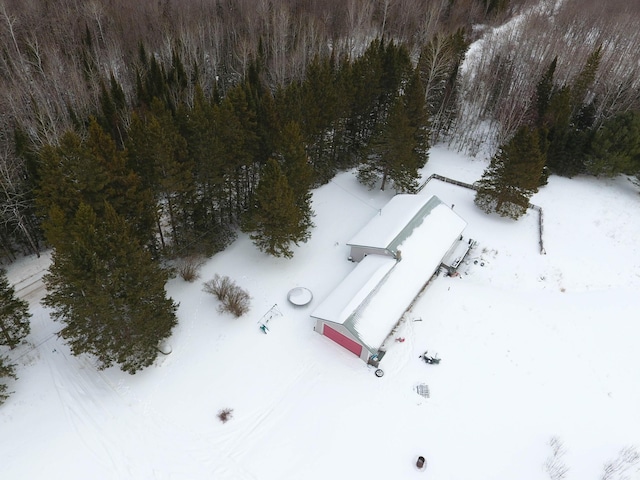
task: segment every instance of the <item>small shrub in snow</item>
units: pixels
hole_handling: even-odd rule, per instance
[[[625,480],[633,478],[639,478],[635,475],[640,473],[640,453],[634,446],[629,446],[622,449],[619,453],[618,457],[614,460],[605,464],[601,478],[601,480]]]
[[[220,410],[217,415],[221,422],[225,423],[232,418],[233,409],[225,408],[227,409]]]
[[[217,274],[216,273],[212,280],[204,283],[204,291],[213,295],[220,301],[222,301],[228,296],[230,291],[235,284],[230,278],[226,276],[222,277]]]
[[[213,295],[221,302],[218,309],[221,313],[227,312],[237,317],[239,317],[248,312],[250,308],[250,297],[249,293],[238,286],[227,276],[222,277],[216,274],[212,280],[204,283],[204,291]]]
[[[568,471],[568,468],[563,460],[565,453],[565,449],[561,440],[557,437],[552,437],[549,444],[552,450],[552,454],[547,459],[544,465],[545,471],[551,480],[560,480],[564,479]]]
[[[222,302],[222,310],[230,313],[237,317],[239,317],[248,312],[250,307],[250,296],[246,291],[234,285],[234,286],[226,297]]]
[[[177,267],[178,272],[182,279],[188,282],[192,282],[199,278],[199,270],[205,261],[202,258],[194,256],[190,256],[185,258],[184,258],[179,261]]]

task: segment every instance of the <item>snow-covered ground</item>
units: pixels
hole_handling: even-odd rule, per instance
[[[167,286],[169,294],[179,303],[179,324],[169,342],[173,352],[134,377],[114,369],[99,372],[88,357],[73,357],[55,333],[60,328],[38,303],[44,290],[31,288],[20,291],[31,301],[32,333],[18,352],[18,381],[10,385],[15,392],[0,410],[0,478],[4,480],[42,479],[144,479],[315,480],[363,478],[466,480],[549,479],[543,465],[552,452],[549,441],[559,437],[567,453],[559,461],[569,468],[566,479],[602,479],[603,465],[616,458],[623,447],[640,447],[640,379],[635,355],[640,331],[638,320],[640,281],[640,194],[626,179],[553,178],[532,201],[543,208],[545,256],[539,253],[536,211],[515,222],[482,213],[473,204],[473,192],[434,180],[420,194],[436,194],[468,222],[466,234],[479,242],[457,277],[438,277],[425,292],[397,334],[407,341],[394,343],[381,364],[382,378],[355,356],[314,332],[310,313],[351,270],[346,243],[390,199],[391,192],[368,191],[357,183],[353,173],[344,173],[314,192],[315,227],[311,241],[296,249],[293,260],[271,258],[257,251],[245,235],[202,267],[200,281],[189,284],[176,277]],[[239,319],[217,313],[215,297],[202,292],[202,283],[216,274],[228,275],[253,296],[251,313]],[[435,147],[423,176],[436,173],[471,183],[479,178],[486,164]],[[9,280],[24,287],[47,265],[47,258],[24,260],[10,267]],[[307,307],[295,307],[287,302],[287,293],[294,287],[308,287],[315,297]],[[426,349],[442,358],[440,365],[428,365],[418,358]],[[267,336],[257,326],[267,313],[274,313]],[[230,420],[223,424],[216,415],[224,408],[234,409]],[[414,466],[418,455],[426,456],[428,468],[421,472]],[[415,393],[419,383],[429,385],[429,399]],[[640,479],[638,465],[625,471],[629,479]]]

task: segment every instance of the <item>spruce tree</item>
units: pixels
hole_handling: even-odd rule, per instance
[[[297,245],[301,242],[306,242],[310,236],[310,226],[307,222],[303,213],[296,203],[295,193],[276,159],[269,159],[262,172],[255,194],[253,207],[246,214],[242,226],[244,231],[250,233],[250,237],[260,250],[272,256],[289,258],[293,257],[292,243]]]
[[[428,160],[428,156],[430,131],[429,115],[425,99],[425,91],[423,83],[421,79],[419,70],[416,68],[406,88],[403,99],[405,106],[410,127],[413,131],[413,149],[418,158],[418,168],[422,168]]]
[[[557,64],[557,56],[552,61],[536,86],[535,101],[534,103],[535,107],[535,124],[538,126],[542,126],[546,115],[554,88],[554,77]]]
[[[524,125],[516,133],[511,140],[501,147],[498,152],[492,159],[490,165],[476,184],[477,193],[475,199],[476,205],[487,213],[495,212],[502,216],[517,219],[525,213],[529,205],[530,196],[537,191],[544,166],[545,160],[539,148],[539,141],[537,132]]]
[[[339,120],[344,114],[345,102],[349,101],[345,95],[341,94],[332,57],[326,57],[316,56],[307,67],[305,77],[299,89],[301,114],[297,120],[301,127],[305,141],[308,146],[309,157],[314,169],[316,183],[325,183],[334,176],[341,163],[336,156],[336,144],[343,132]]]
[[[7,357],[0,355],[0,406],[7,399],[9,395],[8,388],[6,384],[2,382],[9,378],[16,379],[15,370],[14,365],[10,363],[9,359]]]
[[[367,151],[366,157],[358,169],[358,180],[371,189],[379,183],[383,191],[389,181],[398,192],[414,192],[418,185],[417,180],[419,176],[418,169],[425,164],[424,156],[418,153],[420,149],[418,145],[418,128],[411,125],[404,100],[401,96],[396,101],[390,112],[385,125],[381,127],[378,133],[373,139]]]
[[[287,178],[288,183],[293,191],[296,204],[302,215],[301,225],[304,229],[308,230],[313,227],[312,217],[315,216],[311,206],[311,188],[313,180],[313,169],[310,164],[305,150],[305,146],[302,133],[299,125],[293,121],[284,126],[280,136],[279,143],[278,152],[282,162],[284,172]]]
[[[547,166],[557,174],[571,176],[575,167],[572,166],[571,155],[568,146],[571,133],[571,117],[572,113],[571,96],[571,87],[565,86],[553,92],[550,98],[540,132],[546,137],[542,139],[543,146],[546,146]]]
[[[106,181],[93,206],[99,213],[105,200],[114,208],[117,213],[125,218],[132,228],[132,232],[136,235],[141,244],[145,245],[151,242],[154,219],[152,204],[153,198],[148,190],[144,189],[140,178],[130,166],[126,152],[117,149],[115,141],[100,127],[95,118],[91,118],[88,131],[88,135],[84,145],[91,161],[106,175]]]
[[[30,326],[29,319],[31,316],[27,302],[16,297],[14,288],[10,285],[6,276],[6,271],[0,268],[0,345],[8,346],[13,349],[30,332]]]
[[[141,180],[141,187],[148,192],[150,209],[163,251],[166,246],[165,235],[170,233],[169,245],[174,249],[182,248],[188,236],[188,210],[194,189],[190,163],[185,161],[186,153],[186,143],[174,124],[171,116],[160,102],[154,99],[151,111],[146,112],[143,118],[136,113],[132,115],[131,125],[128,134],[127,153],[130,164]],[[160,219],[168,219],[169,225],[165,232]]]
[[[240,85],[230,90],[220,105],[214,112],[214,128],[216,140],[216,160],[220,166],[224,183],[222,194],[224,195],[223,204],[230,223],[237,220],[247,208],[258,178],[260,166],[258,160],[261,150],[261,143],[257,132],[258,128],[255,108],[249,103],[245,89]]]
[[[573,115],[575,116],[585,103],[590,103],[585,101],[588,92],[595,80],[602,56],[602,46],[598,46],[587,58],[584,66],[573,82],[571,88],[572,97]]]
[[[547,133],[547,138],[543,140],[543,144],[547,146],[547,164],[551,170],[560,175],[571,177],[577,174],[586,172],[585,158],[594,121],[594,109],[593,102],[587,102],[589,90],[594,82],[602,54],[602,50],[599,46],[588,57],[583,68],[570,85],[566,85],[552,92],[543,121],[543,128],[539,131]],[[553,72],[549,69],[548,74]]]
[[[153,226],[152,199],[143,187],[137,174],[129,167],[125,153],[117,149],[113,140],[104,132],[95,119],[91,119],[87,139],[83,141],[76,133],[69,131],[63,135],[58,146],[44,146],[40,152],[40,181],[37,189],[36,202],[40,214],[43,218],[43,228],[48,241],[55,246],[58,241],[50,237],[49,228],[50,224],[49,213],[52,207],[57,206],[67,221],[71,221],[76,213],[80,203],[85,203],[102,216],[105,201],[110,203],[118,213],[129,221],[138,240],[143,244],[149,243]],[[59,233],[64,234],[66,229],[58,229]]]
[[[636,175],[640,172],[640,112],[630,111],[618,115],[607,121],[596,131],[591,140],[586,162],[588,172],[594,175],[610,176],[611,177],[619,174]]]
[[[168,275],[151,259],[150,254],[140,246],[125,220],[106,202],[103,208],[104,216],[100,219],[90,206],[83,203],[79,207],[76,215],[68,225],[68,241],[56,244],[49,273],[44,277],[48,292],[42,303],[51,308],[53,318],[66,324],[60,335],[69,343],[74,355],[89,354],[96,358],[101,369],[117,364],[122,370],[132,374],[152,364],[158,354],[158,343],[169,336],[176,321],[176,306],[172,300],[167,298],[164,287]],[[53,223],[60,218],[53,208]]]

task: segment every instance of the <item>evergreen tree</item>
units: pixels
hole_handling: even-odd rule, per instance
[[[7,357],[0,355],[0,382],[4,381],[9,378],[16,379],[14,365],[10,363],[9,359]],[[7,385],[4,383],[0,383],[0,406],[8,398],[9,394]]]
[[[292,242],[297,245],[301,242],[306,242],[310,236],[310,226],[305,221],[305,216],[296,203],[295,193],[276,159],[270,159],[263,169],[261,177],[255,192],[254,205],[246,214],[243,224],[243,230],[250,233],[250,237],[260,250],[272,256],[290,258],[294,255],[291,246]]]
[[[31,315],[28,310],[28,303],[16,297],[14,288],[10,285],[6,276],[6,271],[0,268],[0,347],[7,346],[11,349],[15,348],[23,338],[29,334],[30,330],[30,326],[29,319]],[[10,378],[16,379],[14,366],[10,361],[8,357],[4,356],[0,352],[0,406],[9,396],[8,388],[5,381]]]
[[[87,140],[83,141],[75,132],[68,132],[64,134],[58,146],[44,146],[40,152],[40,182],[37,190],[36,201],[40,215],[44,218],[43,227],[48,241],[55,246],[59,240],[51,237],[53,230],[50,229],[49,212],[53,206],[57,206],[69,222],[76,213],[80,203],[85,203],[102,216],[105,202],[109,202],[133,227],[133,231],[140,242],[146,245],[150,240],[153,223],[153,218],[150,208],[152,201],[146,190],[142,188],[139,177],[128,167],[126,153],[117,150],[114,142],[102,129],[93,118],[90,123]],[[54,230],[63,236],[67,231],[64,227]]]
[[[140,177],[143,189],[148,193],[150,210],[163,251],[166,246],[166,234],[170,231],[170,244],[173,249],[182,248],[189,236],[188,213],[194,188],[190,163],[186,161],[186,142],[178,131],[170,114],[157,99],[152,102],[152,109],[146,112],[143,118],[136,113],[132,115],[131,125],[128,133],[127,154],[131,166]],[[161,219],[168,219],[169,227],[165,232]]]
[[[571,122],[572,118],[571,87],[565,86],[552,93],[540,133],[545,136],[541,142],[546,149],[547,164],[552,171],[558,174],[569,176],[575,175],[579,169],[578,163],[570,149],[570,140],[572,133],[572,127]]]
[[[307,68],[305,77],[299,89],[300,98],[299,102],[301,113],[296,121],[300,124],[305,141],[308,146],[309,157],[314,169],[315,183],[320,184],[325,183],[335,175],[336,170],[348,164],[348,159],[338,153],[344,133],[344,121],[340,121],[345,117],[349,99],[347,93],[342,91],[338,78],[338,74],[334,65],[334,58],[316,56]]]
[[[352,101],[345,133],[348,137],[348,145],[353,155],[358,155],[369,142],[371,138],[377,131],[380,124],[384,122],[394,103],[400,89],[407,79],[407,75],[411,72],[411,65],[408,53],[404,46],[398,46],[393,42],[386,42],[376,39],[369,46],[362,56],[355,60],[349,70],[349,77],[344,79],[350,91],[349,97]]]
[[[421,137],[417,133],[419,129],[411,125],[404,99],[400,96],[392,108],[385,125],[381,127],[378,133],[369,146],[366,157],[358,169],[358,180],[371,189],[380,182],[383,191],[389,181],[396,190],[402,192],[413,192],[417,187],[419,175],[418,170],[425,162],[424,156],[420,156],[417,138]]]
[[[258,134],[257,113],[254,106],[249,103],[246,90],[241,85],[230,90],[220,106],[218,121],[215,126],[222,153],[224,168],[233,191],[226,191],[233,203],[233,215],[238,219],[247,208],[259,175],[260,166],[259,159],[261,148]]]
[[[28,303],[16,297],[14,288],[10,285],[6,276],[6,271],[0,268],[0,345],[6,345],[13,349],[30,331],[29,319],[31,315],[28,310]]]
[[[207,101],[202,90],[198,84],[195,91],[193,107],[181,109],[178,114],[182,135],[186,141],[188,160],[192,164],[193,179],[195,187],[193,201],[193,221],[203,230],[207,229],[210,221],[214,222],[221,217],[226,217],[227,199],[223,193],[224,183],[224,168],[221,153],[223,146],[219,139],[220,135],[216,128],[217,114],[220,108],[217,104]]]
[[[630,111],[618,115],[607,121],[596,131],[591,140],[586,163],[588,172],[594,175],[614,176],[619,174],[636,175],[640,172],[640,112]]]
[[[537,191],[544,166],[545,160],[539,146],[538,135],[536,131],[524,126],[519,129],[511,140],[501,147],[498,152],[492,159],[490,165],[476,184],[477,193],[475,199],[476,205],[487,213],[495,212],[502,216],[517,219],[525,213],[528,207],[531,195]]]
[[[587,58],[584,66],[578,75],[574,80],[571,87],[571,91],[572,97],[571,101],[573,109],[572,112],[574,116],[578,114],[579,110],[583,108],[583,105],[590,103],[586,99],[587,94],[595,80],[602,56],[602,47],[598,46]]]
[[[542,143],[547,146],[547,164],[552,171],[558,174],[570,177],[585,172],[585,157],[594,122],[594,109],[593,102],[587,102],[589,88],[593,85],[603,51],[598,47],[587,59],[583,68],[570,85],[566,85],[556,90],[551,94],[540,132],[548,134]]]
[[[544,119],[545,119],[554,88],[554,77],[557,64],[557,56],[552,61],[536,86],[535,101],[534,103],[535,107],[535,113],[534,124],[541,127]]]
[[[65,324],[61,334],[70,345],[74,355],[86,353],[95,356],[101,368],[106,368],[116,363],[123,370],[132,374],[153,363],[158,353],[158,343],[169,336],[176,321],[176,306],[172,300],[167,298],[164,287],[168,275],[153,262],[149,253],[141,248],[126,222],[107,202],[103,208],[104,216],[101,221],[90,206],[82,203],[69,226],[68,241],[55,245],[52,265],[44,279],[48,292],[42,303],[52,309],[52,318]],[[54,223],[64,215],[57,215],[53,208]]]
[[[107,201],[130,225],[134,234],[143,246],[151,243],[154,218],[151,207],[152,199],[150,192],[142,187],[141,179],[130,166],[126,152],[117,149],[115,141],[101,128],[95,118],[91,118],[87,138],[84,143],[90,159],[106,175],[106,181],[93,208],[99,211],[103,206],[103,202]]]
[[[116,143],[120,150],[124,144],[124,138],[126,129],[124,125],[124,119],[126,115],[127,104],[125,95],[121,86],[112,73],[110,79],[110,88],[108,89],[103,80],[100,80],[100,100],[101,112],[97,119],[99,123],[105,131],[109,133],[112,138]]]
[[[295,202],[302,215],[301,226],[307,230],[313,227],[312,217],[314,213],[311,207],[311,201],[312,195],[310,190],[312,185],[314,172],[307,158],[303,137],[300,127],[297,123],[291,122],[284,126],[280,136],[278,151],[288,183],[292,189],[294,194]]]
[[[422,168],[428,160],[430,129],[429,117],[426,103],[424,86],[421,79],[419,70],[416,68],[406,88],[403,100],[405,105],[410,128],[413,129],[414,151],[420,160],[418,162],[418,168]]]

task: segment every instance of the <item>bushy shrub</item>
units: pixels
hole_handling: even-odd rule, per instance
[[[250,308],[250,296],[246,291],[234,285],[233,287],[222,303],[221,311],[227,311],[237,317],[239,317],[248,312]]]
[[[227,408],[224,409],[219,411],[218,415],[217,415],[221,422],[225,423],[232,417],[233,409]]]
[[[190,256],[179,260],[177,267],[178,272],[182,279],[188,282],[192,282],[199,278],[199,270],[203,264],[205,260],[200,257],[196,256]]]
[[[204,291],[213,295],[220,301],[223,301],[229,294],[232,288],[236,285],[230,278],[226,276],[222,277],[216,273],[213,278],[209,281],[204,283]]]
[[[228,312],[238,318],[249,311],[251,298],[248,292],[235,284],[229,277],[216,274],[212,280],[204,283],[204,291],[213,295],[221,302],[218,309],[221,313]]]

